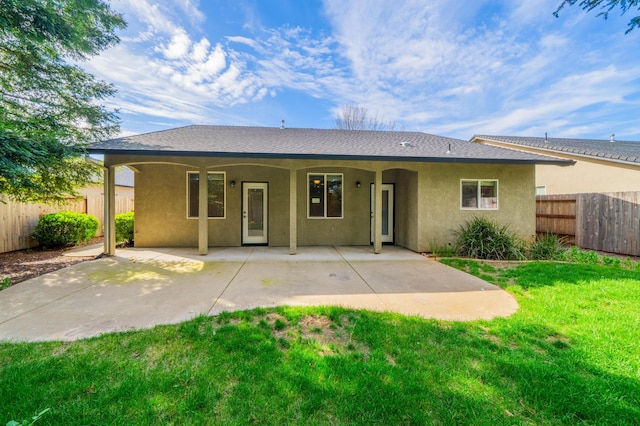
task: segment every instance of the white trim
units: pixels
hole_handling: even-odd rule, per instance
[[[207,171],[207,175],[212,174],[223,174],[223,204],[224,202],[223,211],[223,216],[219,217],[212,217],[208,216],[207,219],[213,220],[218,219],[226,219],[227,195],[227,188],[226,171]],[[195,174],[199,176],[199,171],[186,171],[186,218],[191,220],[200,218],[197,216],[189,216],[189,207],[190,203],[189,192],[189,174]]]
[[[499,210],[499,180],[491,178],[492,179],[484,179],[470,178],[466,179],[462,178],[464,179],[460,179],[460,184],[459,188],[460,196],[460,209],[463,210],[480,211],[478,210],[487,211],[492,211]],[[481,192],[481,182],[488,182],[495,182],[496,193],[495,202],[495,207],[482,207],[481,204],[482,199]],[[463,206],[463,182],[476,182],[477,190],[476,207],[467,207]]]
[[[344,173],[319,172],[308,172],[306,176],[306,181],[305,181],[307,197],[306,195],[306,215],[307,219],[328,219],[332,220],[337,219],[344,219],[344,202],[345,198],[344,193],[345,188],[344,181]],[[309,211],[310,192],[309,187],[309,178],[311,175],[324,176],[325,188],[323,210],[324,216],[310,216]],[[334,216],[328,217],[327,214],[327,196],[326,187],[327,177],[332,175],[341,177],[341,186],[342,194],[340,206],[341,208],[341,212],[339,217]]]

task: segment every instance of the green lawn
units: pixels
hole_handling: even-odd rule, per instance
[[[283,308],[226,314],[215,318],[201,317],[186,323],[68,343],[0,344],[0,423],[28,418],[50,407],[36,425],[89,424],[99,425],[296,424],[353,424],[592,425],[637,425],[640,421],[640,272],[613,266],[534,262],[503,270],[473,261],[447,260],[449,264],[465,269],[512,291],[521,307],[513,317],[467,323],[449,322],[334,308]]]

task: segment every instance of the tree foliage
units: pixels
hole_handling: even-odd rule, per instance
[[[336,117],[336,128],[342,130],[395,130],[395,122],[385,122],[380,120],[377,115],[370,116],[367,108],[355,105],[345,105],[342,109],[341,113]]]
[[[101,0],[0,0],[0,193],[18,201],[58,201],[95,178],[95,169],[84,160],[86,142],[112,136],[118,130],[116,113],[98,103],[114,93],[114,88],[85,71],[78,64],[120,41],[114,31],[125,26],[124,19]]]
[[[620,8],[622,14],[623,14],[632,9],[636,9],[640,11],[640,0],[563,0],[554,13],[554,16],[558,17],[560,10],[567,6],[571,6],[578,3],[581,8],[587,12],[590,12],[596,9],[600,10],[597,16],[601,16],[605,19],[607,19],[610,12],[614,9]],[[640,25],[640,16],[636,16],[631,19],[625,33],[628,33]]]

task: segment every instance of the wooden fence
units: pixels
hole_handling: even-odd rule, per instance
[[[581,248],[625,255],[640,256],[640,192],[621,192],[617,193],[597,193],[562,195],[545,195],[537,197],[537,233],[543,233],[548,232],[564,236],[573,244]]]
[[[9,201],[0,202],[0,253],[35,247],[37,243],[31,237],[39,218],[47,214],[65,210],[70,210],[78,212],[91,214],[97,217],[100,223],[98,230],[98,236],[103,235],[104,202],[101,194],[89,194],[76,199],[70,199],[62,205],[52,206],[34,203],[17,203]],[[116,195],[116,214],[134,211],[134,199],[132,194]]]

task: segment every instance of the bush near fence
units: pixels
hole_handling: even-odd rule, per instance
[[[90,193],[82,197],[76,198],[71,198],[66,202],[60,205],[49,205],[33,203],[17,203],[0,199],[0,253],[36,247],[38,243],[31,238],[39,219],[47,214],[68,210],[77,212],[90,214],[97,217],[100,223],[97,235],[103,236],[104,200],[99,190],[94,194]],[[133,188],[128,188],[132,191],[116,191],[116,214],[129,212],[134,210],[134,203]]]

